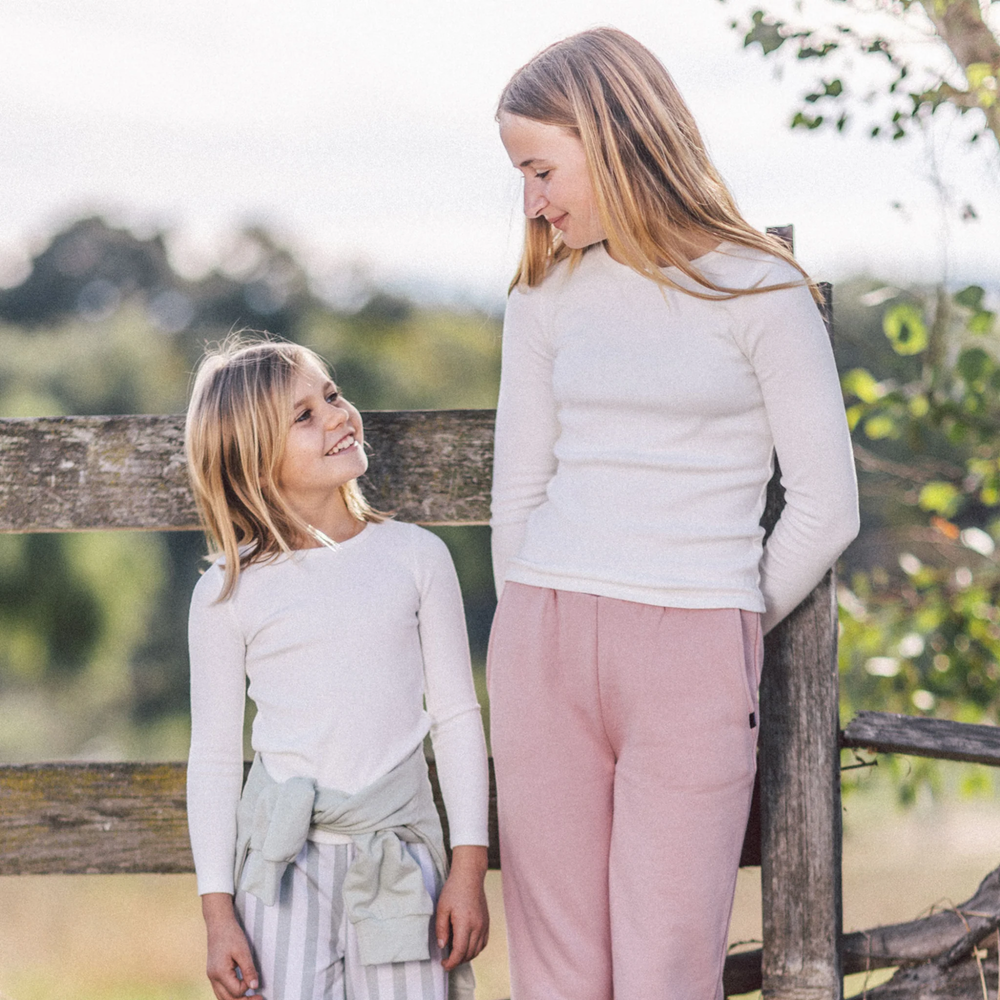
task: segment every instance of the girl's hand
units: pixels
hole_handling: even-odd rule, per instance
[[[235,915],[232,896],[225,893],[208,893],[202,896],[202,907],[207,929],[208,944],[207,974],[217,1000],[236,1000],[246,995],[248,989],[257,989],[259,984],[248,941]],[[237,968],[242,977],[237,976]]]
[[[438,900],[436,911],[435,930],[438,946],[443,949],[450,943],[450,954],[441,964],[448,971],[478,955],[486,946],[489,934],[489,917],[483,885],[487,866],[487,847],[461,844],[453,849],[451,870]]]

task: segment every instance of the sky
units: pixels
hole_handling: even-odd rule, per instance
[[[787,126],[804,75],[793,66],[780,77],[758,49],[746,51],[728,22],[741,13],[740,0],[338,0],[0,0],[0,283],[12,284],[24,271],[25,261],[61,224],[96,211],[141,233],[165,229],[176,265],[193,275],[216,261],[237,226],[253,221],[269,224],[331,286],[348,265],[415,294],[500,303],[522,238],[520,180],[499,143],[493,117],[497,96],[510,74],[546,44],[586,27],[609,23],[632,33],[662,58],[694,112],[716,163],[749,221],[759,227],[794,222],[797,256],[816,278],[834,280],[866,270],[890,281],[973,281],[1000,289],[1000,184],[997,160],[958,151],[958,139],[945,127],[932,136],[957,201],[973,200],[979,219],[971,223],[949,222],[946,240],[925,140],[878,144],[857,133],[847,137],[790,131]]]

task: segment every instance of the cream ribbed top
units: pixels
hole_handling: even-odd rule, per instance
[[[770,628],[803,599],[858,531],[857,490],[850,439],[831,347],[817,307],[805,286],[712,303],[656,284],[612,259],[601,244],[587,251],[575,271],[560,263],[539,287],[510,294],[504,326],[502,375],[497,417],[492,515],[494,567],[498,590],[506,580],[663,606],[695,608],[735,607],[764,613],[764,628]],[[763,253],[724,243],[694,263],[721,286],[738,287],[802,280],[789,264]],[[780,463],[787,504],[764,551],[760,522],[775,449]],[[675,269],[674,280],[689,281]]]
[[[245,688],[257,706],[251,741],[269,775],[277,781],[306,776],[327,788],[353,794],[386,774],[408,757],[430,731],[453,844],[487,845],[487,759],[481,720],[470,668],[468,642],[458,581],[449,553],[442,540],[415,525],[392,521],[370,524],[336,550],[313,548],[244,570],[232,598],[216,604],[224,573],[217,562],[204,574],[193,592],[189,622],[191,673],[192,738],[188,769],[188,818],[200,892],[232,892],[236,837],[236,812],[243,779],[243,728]]]

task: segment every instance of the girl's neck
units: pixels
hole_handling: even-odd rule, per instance
[[[358,534],[363,528],[366,522],[360,520],[351,513],[338,489],[335,496],[314,504],[297,503],[293,505],[295,511],[305,522],[322,535],[338,543],[346,541]],[[296,539],[295,548],[312,548],[322,546],[323,542],[313,535]]]
[[[675,239],[675,244],[681,255],[689,261],[695,260],[716,249],[720,244],[718,237],[700,230],[693,230],[683,233],[677,233]],[[605,247],[609,256],[620,263],[625,263],[613,253],[607,241],[605,241]],[[667,266],[667,261],[660,261],[660,266]]]

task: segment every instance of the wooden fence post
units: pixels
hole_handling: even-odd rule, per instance
[[[804,602],[766,637],[764,665],[760,692],[761,730],[759,740],[762,858],[762,995],[769,1000],[841,1000],[843,993],[840,941],[842,933],[842,827],[840,785],[840,733],[835,570],[830,570]],[[777,474],[772,482],[763,524],[769,533],[784,503]],[[821,312],[832,340],[832,287],[823,282]],[[792,249],[792,226],[769,229]]]
[[[835,579],[832,569],[804,602],[766,637],[765,666],[761,688],[761,732],[760,736],[763,930],[762,993],[769,1000],[841,1000],[842,978],[839,944],[842,927],[838,679],[836,656],[837,633]]]

